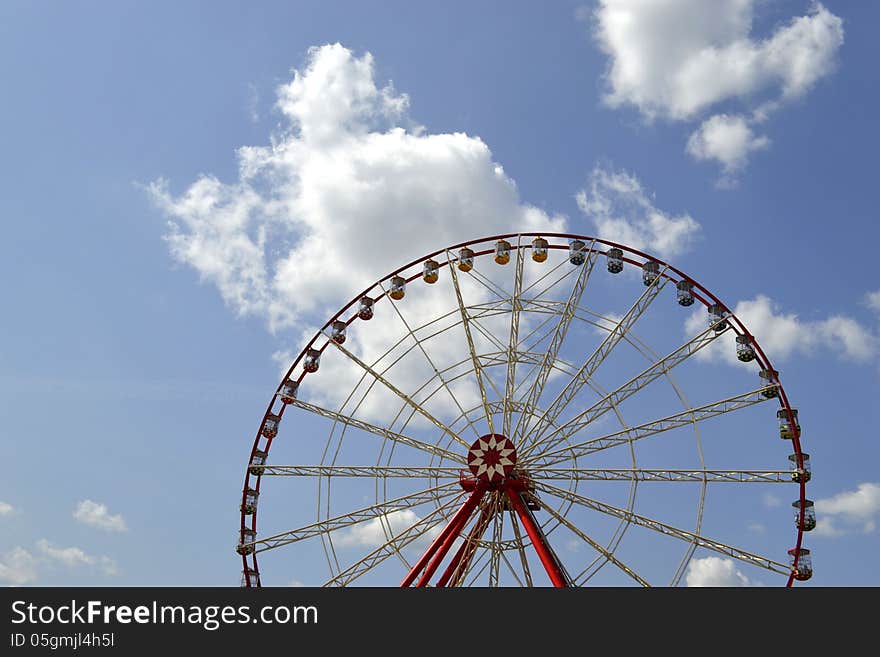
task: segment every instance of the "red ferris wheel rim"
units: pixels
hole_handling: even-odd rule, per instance
[[[468,240],[439,249],[407,263],[377,280],[355,296],[323,324],[293,361],[281,380],[271,398],[255,435],[249,455],[248,465],[259,447],[265,421],[271,415],[282,386],[289,379],[301,384],[307,374],[304,370],[296,379],[291,378],[293,372],[319,340],[326,337],[324,331],[336,321],[343,321],[347,326],[358,318],[357,312],[346,320],[340,318],[373,290],[404,272],[441,254],[480,244],[491,244],[492,248],[472,252],[474,258],[494,253],[494,242],[515,238],[533,238],[579,240],[584,243],[583,253],[606,255],[609,251],[596,248],[597,243],[612,249],[620,249],[623,253],[621,260],[629,265],[640,267],[647,262],[653,262],[663,268],[658,275],[674,283],[686,281],[691,284],[693,297],[706,307],[716,304],[723,310],[737,336],[746,336],[755,351],[755,359],[762,368],[770,373],[777,388],[781,408],[785,410],[792,433],[791,440],[799,468],[803,468],[804,456],[800,442],[800,430],[788,398],[777,371],[755,337],[727,305],[697,280],[665,261],[624,244],[582,234],[551,232],[513,232]],[[795,547],[789,550],[793,560],[786,587],[791,587],[796,579],[803,541],[806,494],[806,480],[802,478],[798,484],[800,506]],[[248,490],[259,494],[262,474],[253,475],[246,466],[241,502],[240,531],[242,538],[246,530],[257,531],[257,511],[247,515],[244,509]],[[256,553],[244,553],[241,557],[248,586],[252,586],[250,572],[256,576],[256,586],[261,586]],[[552,243],[548,241],[546,248],[556,250],[569,249],[569,243]],[[532,248],[532,244],[509,244],[510,251]],[[266,440],[264,453],[268,456],[274,437]],[[276,414],[280,422],[287,405],[283,403]],[[417,272],[403,280],[408,283],[419,278],[421,274]],[[388,295],[383,292],[373,297],[374,304]],[[455,260],[437,263],[439,269],[452,264]],[[316,351],[323,352],[329,342],[325,342]]]

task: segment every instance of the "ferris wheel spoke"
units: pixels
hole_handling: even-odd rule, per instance
[[[771,399],[762,394],[763,388],[701,406],[689,409],[676,414],[611,433],[579,443],[530,455],[531,459],[543,459],[544,465],[549,465],[570,459],[578,458],[623,444],[630,444],[635,441],[699,422],[724,414],[737,411]],[[573,421],[555,430],[554,434],[565,440],[575,435],[589,423],[581,421]]]
[[[711,483],[795,483],[792,470],[756,470],[648,469],[641,468],[623,469],[593,469],[577,468],[529,467],[529,474],[537,479],[575,481],[620,481],[627,482],[638,481],[651,482],[658,481],[662,482]]]
[[[454,507],[462,498],[462,492],[450,499],[407,528],[387,539],[385,543],[375,549],[366,556],[346,568],[323,584],[324,587],[335,586],[346,586],[379,565],[390,557],[399,556],[408,568],[408,563],[402,555],[401,550],[414,542],[442,523],[444,512]],[[454,492],[450,492],[442,497],[450,497]]]
[[[519,417],[513,432],[512,438],[515,445],[521,444],[523,434],[531,419],[531,414],[536,407],[558,355],[559,350],[564,342],[575,311],[579,304],[596,260],[597,253],[592,250],[592,243],[586,260],[581,266],[565,306],[559,316],[549,345],[545,351],[543,361],[530,389],[525,402],[525,410]]]
[[[496,492],[491,502],[492,506],[493,530],[492,541],[490,549],[489,584],[490,587],[498,587],[499,581],[500,559],[502,552],[499,545],[502,539],[502,526],[503,514],[500,513],[500,508],[501,496]]]
[[[458,399],[452,391],[447,382],[438,368],[425,349],[423,344],[416,336],[411,327],[401,312],[397,303],[392,300],[392,305],[397,315],[405,327],[409,335],[414,341],[432,369],[435,375],[440,381],[442,385],[461,413],[464,414],[464,410]],[[478,438],[481,435],[467,416],[465,414],[464,419]],[[381,289],[386,292],[385,287],[380,285]]]
[[[725,331],[717,332],[712,328],[708,328],[666,356],[657,361],[627,382],[604,396],[590,407],[576,416],[567,423],[558,427],[545,436],[540,435],[528,446],[521,451],[520,458],[525,459],[540,446],[542,453],[549,453],[564,442],[563,427],[570,427],[574,424],[581,427],[594,421],[660,377],[665,375],[672,369],[689,358],[719,337]],[[546,413],[541,422],[545,426],[551,418]]]
[[[550,515],[598,552],[628,576],[644,587],[650,587],[649,583],[631,568],[615,557],[613,553],[597,542],[566,518],[566,517],[559,513],[549,505],[544,505],[543,508]],[[581,573],[573,579],[574,583],[585,573]]]
[[[327,341],[333,345],[351,360],[376,380],[401,399],[414,410],[451,437],[451,438],[465,447],[469,449],[469,444],[465,441],[455,432],[441,421],[436,418],[425,409],[404,393],[392,384],[380,374],[344,347],[333,340]],[[457,460],[461,460],[460,456]]]
[[[465,463],[465,457],[461,455],[438,446],[424,442],[415,438],[374,425],[363,420],[357,419],[338,412],[327,409],[299,399],[292,399],[287,403],[312,413],[368,432],[372,434],[389,440],[393,442],[408,446],[436,456],[460,463]],[[448,431],[452,437],[456,435]]]
[[[663,288],[668,280],[660,273],[644,291],[632,306],[607,335],[589,358],[588,358],[544,412],[530,433],[533,437],[531,443],[532,447],[539,441],[544,430],[554,422],[592,376],[620,341],[644,313]],[[530,420],[523,428],[522,436],[530,429]]]
[[[521,564],[526,587],[533,588],[533,583],[523,540],[519,525],[513,509],[509,509],[511,524],[515,537],[515,541]]]
[[[469,316],[463,300],[457,273],[455,268],[452,263],[452,256],[447,252],[447,259],[449,263],[449,268],[454,287],[468,347],[471,357],[473,365],[475,377],[477,381],[486,418],[489,429],[489,433],[494,433],[494,425],[492,415],[489,408],[480,360],[476,352],[471,332]]]
[[[573,502],[578,505],[652,530],[658,533],[676,538],[691,544],[711,550],[749,564],[787,576],[791,574],[791,568],[786,565],[704,536],[690,532],[639,514],[619,508],[543,482],[535,482],[535,488],[557,498]]]
[[[514,288],[513,293],[510,297],[511,311],[510,326],[507,353],[505,388],[503,400],[504,405],[503,412],[503,435],[510,435],[512,408],[511,404],[515,388],[517,359],[515,355],[519,344],[519,325],[522,308],[521,298],[524,257],[524,250],[518,245],[514,270]]]
[[[265,476],[309,477],[356,477],[379,478],[428,478],[432,479],[451,478],[458,479],[461,471],[461,467],[431,467],[357,466],[312,466],[290,465],[263,465],[250,467],[252,472]]]
[[[434,501],[446,491],[453,490],[459,482],[450,482],[435,486],[391,500],[375,504],[344,514],[323,520],[298,528],[253,541],[252,544],[256,553],[277,548],[330,532],[348,528],[362,522],[383,517],[391,513],[412,508],[416,506]]]

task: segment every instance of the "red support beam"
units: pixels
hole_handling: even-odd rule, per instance
[[[558,588],[567,587],[568,582],[556,557],[547,544],[545,537],[535,521],[533,516],[523,502],[520,494],[509,481],[505,486],[505,490],[516,513],[523,525],[537,553],[554,586]]]
[[[460,580],[462,573],[464,573],[476,549],[476,541],[480,540],[487,527],[492,516],[490,509],[491,505],[487,504],[482,510],[479,518],[469,534],[469,535],[456,554],[436,585],[438,587],[445,587],[449,582],[451,578],[455,575],[454,585]]]
[[[479,483],[470,496],[456,513],[447,525],[435,539],[408,574],[401,584],[401,587],[409,587],[421,571],[431,562],[433,569],[422,578],[418,585],[423,586],[427,583],[427,579],[431,576],[468,519],[485,494],[486,488],[484,484]],[[442,547],[442,550],[433,562],[431,560]]]

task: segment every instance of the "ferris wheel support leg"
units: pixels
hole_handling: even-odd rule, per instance
[[[485,495],[486,489],[484,485],[478,484],[470,496],[428,548],[411,570],[401,584],[401,588],[410,586],[422,570],[428,567],[417,585],[424,586],[436,569],[476,507]]]
[[[538,555],[554,586],[560,588],[569,586],[569,581],[555,554],[546,542],[546,539],[529,511],[525,506],[519,491],[512,485],[508,483],[505,490],[516,513],[523,525]]]
[[[477,548],[476,542],[482,537],[492,517],[491,505],[486,504],[482,510],[479,518],[474,526],[436,585],[438,587],[445,587],[454,575],[453,586],[461,580]]]

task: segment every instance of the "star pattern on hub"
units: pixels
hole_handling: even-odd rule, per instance
[[[507,437],[495,434],[489,434],[478,439],[470,448],[468,454],[468,466],[475,477],[491,482],[503,480],[510,475],[516,462],[516,453],[513,445]]]

